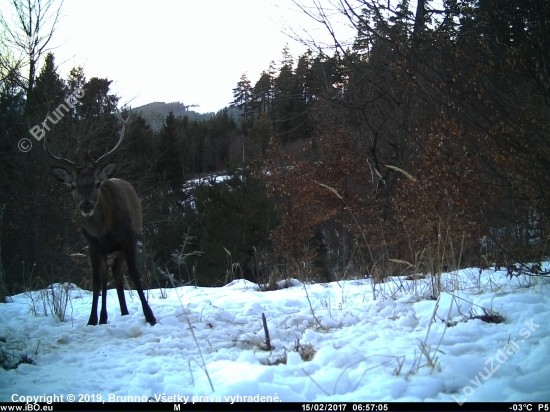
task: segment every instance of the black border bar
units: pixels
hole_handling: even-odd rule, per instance
[[[208,403],[204,402],[198,403],[165,403],[147,402],[141,403],[137,402],[131,403],[84,403],[80,402],[70,403],[0,403],[0,411],[49,411],[53,412],[60,411],[178,411],[269,411],[324,412],[401,412],[480,411],[537,412],[550,412],[550,399],[548,403],[538,402],[498,403],[466,402],[461,405],[455,402],[441,403],[428,402],[424,403],[374,402],[307,402],[275,403]]]

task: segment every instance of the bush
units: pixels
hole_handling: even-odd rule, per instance
[[[272,202],[268,197],[265,183],[246,170],[228,171],[229,178],[220,182],[213,178],[196,186],[191,200],[187,202],[184,209],[183,226],[189,229],[188,235],[196,239],[192,247],[203,254],[195,256],[197,283],[203,285],[219,285],[227,281],[225,277],[228,267],[238,265],[241,271],[229,271],[255,281],[257,271],[254,265],[255,255],[270,248],[269,233],[277,225],[277,218]]]

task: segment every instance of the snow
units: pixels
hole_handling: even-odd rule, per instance
[[[444,290],[438,300],[428,300],[430,279],[410,280],[397,276],[382,284],[373,285],[368,278],[321,284],[303,284],[294,280],[278,291],[262,292],[250,281],[236,280],[222,288],[196,288],[190,286],[165,290],[148,291],[148,300],[158,321],[153,327],[145,322],[136,292],[126,291],[130,316],[121,316],[115,289],[108,292],[109,324],[87,327],[92,294],[71,285],[53,285],[49,289],[13,296],[0,306],[0,353],[32,358],[35,364],[20,364],[16,369],[0,370],[0,402],[21,402],[33,396],[57,396],[56,400],[67,401],[70,394],[83,399],[108,401],[147,400],[191,402],[260,400],[267,401],[432,401],[459,402],[484,401],[550,401],[550,299],[549,278],[507,277],[505,272],[472,268],[444,274],[441,279]],[[51,291],[57,296],[68,296],[65,322],[51,315]],[[505,322],[488,323],[471,315],[500,314]],[[272,349],[267,351],[261,313],[266,315]],[[190,330],[190,324],[200,347],[200,353]]]
[[[189,180],[185,182],[182,189],[184,193],[190,192],[193,188],[199,185],[206,184],[216,183],[220,183],[231,178],[231,176],[226,174],[222,174],[216,173],[218,174],[208,174],[202,177],[197,178]]]

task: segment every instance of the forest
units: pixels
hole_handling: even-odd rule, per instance
[[[68,281],[90,290],[91,280],[86,242],[78,229],[79,217],[70,194],[49,172],[51,163],[29,131],[32,125],[50,124],[45,134],[51,151],[78,162],[98,157],[114,144],[121,128],[116,110],[129,119],[122,145],[116,153],[118,177],[131,182],[139,195],[145,217],[138,255],[141,274],[148,288],[188,284],[218,287],[243,276],[269,290],[282,278],[319,282],[368,277],[382,283],[390,275],[425,276],[469,266],[507,268],[510,275],[540,272],[540,263],[548,254],[550,198],[550,8],[546,0],[447,0],[441,3],[419,0],[413,7],[408,0],[393,4],[377,0],[338,0],[329,12],[316,1],[296,5],[333,35],[329,14],[338,13],[357,33],[351,42],[334,36],[330,48],[311,39],[300,39],[310,49],[295,59],[287,46],[277,62],[273,61],[253,85],[245,72],[233,88],[234,103],[205,120],[169,114],[157,131],[110,90],[114,79],[87,77],[82,67],[75,67],[65,79],[59,75],[54,52],[42,47],[49,33],[30,39],[35,48],[17,43],[2,20],[0,58],[0,296]],[[17,144],[26,137],[35,147],[24,153]],[[17,59],[17,47],[25,46],[25,61]],[[59,106],[71,101],[61,120]]]

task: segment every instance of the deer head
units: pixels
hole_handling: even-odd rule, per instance
[[[55,178],[60,182],[71,186],[73,193],[73,197],[81,214],[86,217],[92,216],[99,200],[101,186],[103,182],[112,177],[116,171],[117,163],[109,163],[103,166],[109,158],[116,150],[120,145],[124,136],[127,120],[123,120],[118,109],[117,114],[123,125],[119,140],[115,146],[109,151],[96,160],[91,159],[91,163],[83,167],[77,167],[76,163],[60,156],[55,155],[46,147],[46,137],[43,138],[43,147],[46,152],[51,158],[65,166],[66,168],[54,166],[50,167]]]

